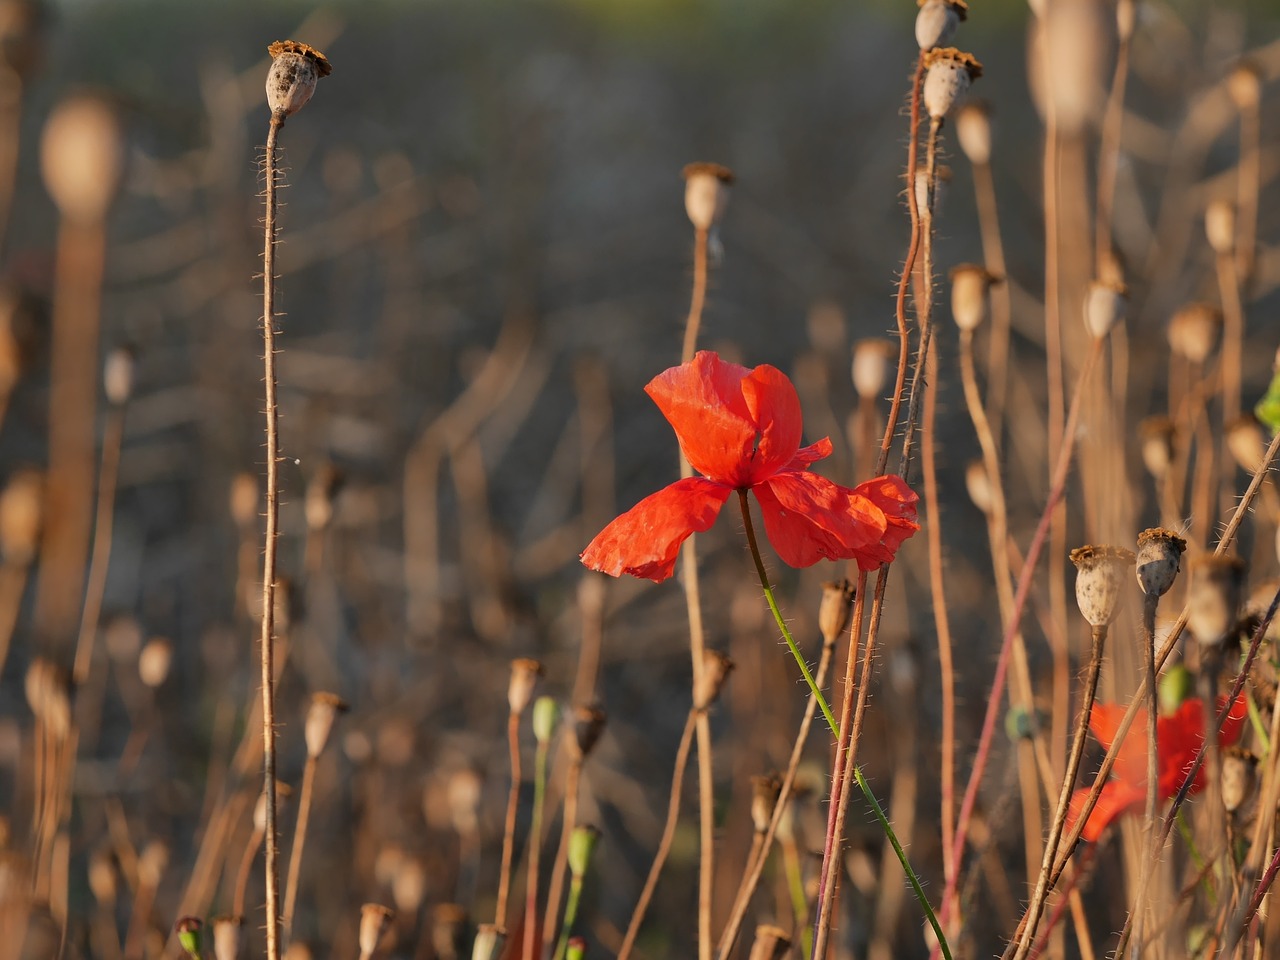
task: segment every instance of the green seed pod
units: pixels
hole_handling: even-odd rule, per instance
[[[560,715],[559,707],[554,698],[548,696],[538,697],[534,704],[532,722],[535,739],[541,744],[547,744],[552,737]]]
[[[582,879],[588,870],[593,853],[600,834],[599,830],[592,825],[576,826],[571,833],[568,850],[567,859],[571,875],[574,879]]]

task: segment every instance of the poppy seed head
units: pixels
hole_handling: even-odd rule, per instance
[[[1136,561],[1132,551],[1120,547],[1087,545],[1071,551],[1070,558],[1077,569],[1076,584],[1077,603],[1082,615],[1095,628],[1106,627],[1114,620],[1122,595],[1123,572]]]

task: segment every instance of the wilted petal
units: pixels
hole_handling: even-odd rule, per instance
[[[705,476],[733,487],[746,486],[757,435],[755,422],[744,398],[742,384],[750,373],[745,367],[724,362],[713,352],[701,351],[690,363],[668,369],[653,379],[645,389],[676,432],[681,448],[692,467]]]
[[[693,477],[680,480],[649,496],[610,523],[588,546],[580,556],[582,563],[591,569],[616,577],[625,573],[659,582],[671,577],[681,543],[690,535],[710,528],[728,496],[733,492],[732,488],[700,477]]]
[[[867,499],[816,474],[805,471],[785,471],[753,488],[760,503],[765,527],[769,539],[783,561],[794,567],[807,567],[823,559],[836,560],[861,557],[864,552],[876,549],[887,528],[887,522],[883,512]]]
[[[864,497],[877,507],[887,519],[885,533],[875,548],[867,551],[864,557],[859,558],[860,569],[871,569],[880,564],[892,562],[903,542],[919,530],[916,505],[919,499],[902,478],[895,475],[885,475],[865,482],[854,488],[854,494]]]
[[[771,365],[761,365],[752,370],[742,382],[741,390],[759,437],[749,469],[748,485],[764,481],[789,465],[797,453],[802,435],[802,417],[799,397],[793,384],[781,371]]]

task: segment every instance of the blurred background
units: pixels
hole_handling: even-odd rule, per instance
[[[286,123],[278,279],[285,658],[279,692],[281,779],[297,784],[306,754],[300,730],[311,692],[329,689],[351,704],[321,762],[294,932],[319,955],[352,956],[362,901],[397,906],[390,948],[398,955],[447,956],[428,934],[446,902],[491,919],[507,783],[505,686],[513,656],[543,661],[543,690],[566,703],[599,702],[609,724],[583,775],[581,818],[601,827],[600,881],[584,907],[592,956],[615,951],[656,844],[690,688],[686,620],[680,586],[587,577],[576,554],[618,512],[677,476],[677,445],[642,386],[677,360],[689,296],[693,234],[683,209],[682,165],[700,159],[728,164],[737,174],[703,324],[702,344],[745,364],[773,363],[793,375],[806,410],[806,443],[830,434],[836,453],[821,469],[844,483],[861,479],[850,347],[894,329],[893,292],[910,230],[902,194],[915,3],[657,2],[61,3],[0,0],[0,52],[6,60],[0,151],[17,172],[0,205],[1,482],[51,468],[59,431],[92,428],[95,453],[47,491],[43,550],[78,489],[86,512],[119,451],[99,607],[82,626],[82,577],[53,570],[21,548],[24,500],[10,502],[1,613],[12,635],[0,680],[0,772],[11,850],[24,855],[40,793],[28,678],[37,657],[75,671],[80,736],[65,860],[70,954],[158,956],[178,915],[229,913],[260,775],[253,733],[263,445],[260,264],[267,43],[291,37],[322,49],[334,66],[309,107]],[[1131,264],[1134,419],[1162,407],[1164,359],[1150,354],[1174,305],[1213,289],[1212,257],[1191,242],[1207,192],[1239,159],[1222,77],[1247,52],[1268,84],[1280,71],[1274,4],[1149,3],[1135,35],[1117,202],[1117,246]],[[1022,445],[1009,455],[1013,536],[1025,542],[1044,496],[1042,128],[1027,81],[1028,8],[975,0],[958,42],[986,65],[975,92],[991,104],[1016,357],[1030,364],[1010,402]],[[708,642],[739,665],[713,720],[721,819],[719,886],[730,898],[750,846],[749,776],[784,766],[803,700],[730,517],[702,538]],[[921,535],[904,550],[904,575],[892,585],[864,764],[886,803],[909,787],[911,855],[926,879],[938,882],[935,650]],[[940,327],[940,481],[961,692],[960,743],[973,742],[1000,627],[986,577],[986,521],[966,496],[965,468],[977,454],[954,369],[954,328]],[[841,955],[925,955],[914,904],[885,907],[879,830],[856,808]],[[101,96],[118,124],[119,147],[75,139],[61,151],[100,173],[120,157],[122,179],[88,215],[51,196],[50,118],[70,96]],[[1266,388],[1276,337],[1264,328],[1276,305],[1275,130],[1264,107],[1258,266],[1252,281],[1245,396]],[[647,957],[690,955],[697,819],[691,799],[641,946]],[[82,319],[93,379],[119,347],[132,351],[132,384],[124,393],[58,398],[50,319],[61,309]],[[943,128],[947,182],[935,251],[939,272],[983,255],[970,166]],[[843,570],[792,571],[772,562],[794,630],[816,657],[819,584]],[[972,930],[977,950],[995,948],[1018,888]],[[246,937],[259,950],[261,869],[253,870]],[[768,884],[752,915],[762,921],[790,909]],[[814,733],[812,789],[823,793],[825,734]],[[815,796],[800,806],[819,847],[825,807]],[[1100,86],[1109,83],[1114,40],[1096,37]],[[990,809],[1010,790],[1008,771],[990,776]],[[469,815],[466,788],[473,773],[485,787]],[[23,921],[60,927],[57,906]],[[1139,496],[1131,521],[1158,519]]]

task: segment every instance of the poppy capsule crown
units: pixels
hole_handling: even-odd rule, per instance
[[[727,167],[715,163],[698,162],[689,164],[681,172],[686,182],[685,199],[686,213],[697,230],[709,230],[720,222],[727,206],[730,190],[735,178],[733,172]]]
[[[313,96],[319,78],[327,76],[331,73],[331,65],[325,56],[313,47],[298,41],[287,40],[273,42],[267,49],[273,60],[266,81],[266,97],[273,116],[282,121],[305,106]]]
[[[1095,629],[1106,627],[1114,620],[1122,594],[1123,576],[1128,567],[1135,563],[1134,552],[1119,547],[1086,545],[1071,551],[1070,558],[1077,568],[1076,587],[1077,604],[1082,615]]]
[[[1139,585],[1145,595],[1150,598],[1160,598],[1172,587],[1180,568],[1180,559],[1186,547],[1186,541],[1174,532],[1161,528],[1149,528],[1140,533],[1137,541],[1136,572]]]
[[[965,95],[974,81],[982,75],[982,65],[974,56],[951,47],[930,50],[922,55],[926,69],[923,93],[924,105],[932,121],[942,121]]]
[[[953,318],[957,326],[964,331],[975,331],[986,318],[988,309],[988,291],[997,278],[984,267],[976,264],[961,264],[951,269],[951,302]]]

